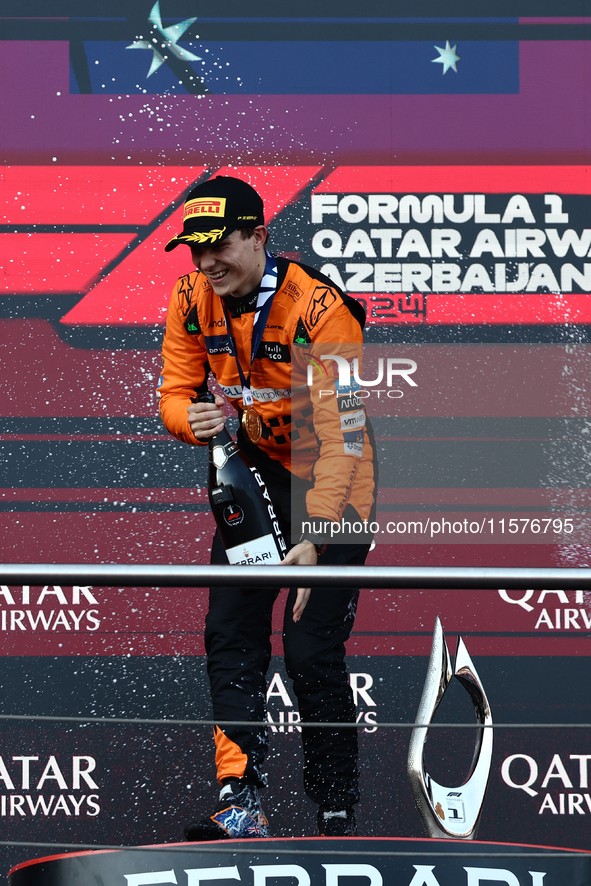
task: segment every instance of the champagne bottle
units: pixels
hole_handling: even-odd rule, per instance
[[[209,468],[208,493],[211,509],[225,548],[229,563],[233,565],[268,564],[278,564],[285,556],[287,549],[266,484],[255,467],[250,464],[224,426],[218,434],[209,439]],[[216,402],[213,396],[209,391],[198,396],[198,402]]]

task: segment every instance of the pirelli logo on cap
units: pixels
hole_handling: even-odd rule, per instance
[[[226,198],[206,198],[204,197],[191,200],[186,203],[184,209],[183,222],[193,217],[200,216],[224,217],[226,202]]]

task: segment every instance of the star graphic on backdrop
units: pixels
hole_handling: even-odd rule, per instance
[[[194,17],[165,28],[162,23],[160,11],[159,0],[156,1],[148,17],[154,31],[164,39],[160,41],[154,36],[151,41],[143,39],[138,39],[125,48],[130,49],[144,49],[151,50],[153,54],[151,65],[147,77],[149,77],[165,63],[167,57],[161,53],[168,50],[181,61],[201,61],[200,57],[177,45],[178,41],[185,32],[198,18]]]
[[[439,57],[430,61],[437,63],[441,63],[443,67],[442,73],[445,74],[450,68],[457,72],[456,62],[462,59],[456,54],[457,45],[451,47],[449,42],[447,39],[445,48],[434,46],[435,49],[440,53],[440,57]]]

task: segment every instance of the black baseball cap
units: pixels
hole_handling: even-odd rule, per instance
[[[180,244],[193,245],[210,245],[223,240],[238,228],[254,228],[264,224],[264,209],[263,202],[257,191],[244,181],[230,176],[218,176],[197,186],[190,192],[184,205],[183,222],[183,230],[166,244],[165,250],[170,251]]]

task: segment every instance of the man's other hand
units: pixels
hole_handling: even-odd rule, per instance
[[[317,555],[316,546],[310,541],[304,540],[293,547],[288,553],[280,565],[315,565],[317,562]],[[296,601],[293,610],[293,621],[298,623],[310,597],[311,588],[298,588],[297,591]]]

